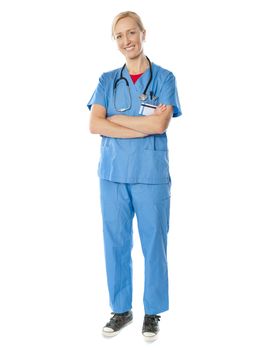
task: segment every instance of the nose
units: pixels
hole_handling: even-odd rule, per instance
[[[126,34],[124,37],[124,43],[126,47],[128,44],[130,44],[131,41],[130,40],[129,34]]]

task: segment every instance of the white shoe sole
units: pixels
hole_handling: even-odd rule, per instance
[[[158,336],[158,334],[154,334],[149,332],[144,332],[143,335],[145,341],[150,342],[157,340]]]
[[[132,323],[133,320],[130,321],[119,330],[114,332],[115,331],[111,331],[111,328],[105,327],[103,327],[102,331],[102,335],[106,337],[111,337],[115,336],[120,333],[121,330],[127,326]],[[109,329],[109,331],[108,331],[105,329]]]

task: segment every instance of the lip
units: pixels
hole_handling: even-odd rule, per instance
[[[123,48],[127,51],[130,51],[134,49],[135,47],[135,45],[133,45]]]

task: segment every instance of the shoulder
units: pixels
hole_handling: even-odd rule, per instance
[[[101,75],[101,79],[102,78],[106,80],[112,79],[116,77],[117,73],[118,75],[119,73],[121,69],[122,68],[118,68],[113,70],[105,72]]]
[[[172,75],[174,74],[169,70],[161,66],[156,64],[157,63],[152,63],[152,66],[153,72],[156,72],[160,74],[165,76]]]
[[[175,79],[174,75],[171,71],[160,66],[154,63],[152,63],[152,68],[154,77],[160,81],[160,82],[164,82],[168,80],[173,80]]]
[[[105,87],[107,87],[112,84],[115,79],[117,79],[117,77],[120,73],[121,68],[118,68],[116,69],[102,73],[100,77],[99,78],[100,83]]]

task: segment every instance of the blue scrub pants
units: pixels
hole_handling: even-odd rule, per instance
[[[137,218],[138,228],[145,263],[144,270],[145,275],[143,303],[146,314],[157,314],[168,310],[169,305],[168,298],[167,241],[167,235],[169,228],[170,194],[170,183],[166,184],[130,184],[113,182],[101,179],[100,183],[101,205],[103,224],[105,256],[108,287],[111,307],[113,312],[117,313],[121,313],[132,309],[132,265],[131,252],[133,244],[132,229],[132,221],[135,214]]]

